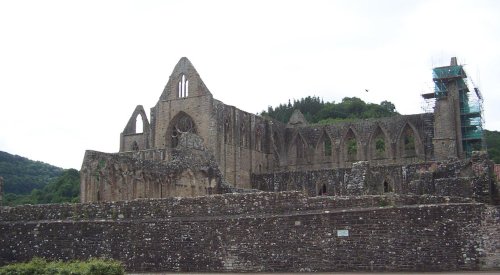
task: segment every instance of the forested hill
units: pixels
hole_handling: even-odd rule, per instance
[[[340,121],[355,119],[375,118],[386,117],[398,114],[394,104],[388,101],[383,101],[379,104],[367,103],[356,97],[345,97],[340,103],[330,102],[325,102],[317,96],[309,96],[298,100],[290,101],[286,104],[281,104],[275,108],[269,106],[267,111],[263,111],[260,115],[270,117],[282,122],[287,123],[294,110],[299,109],[305,117],[309,123],[314,123],[325,124]]]
[[[80,179],[79,172],[74,169],[70,169],[66,170],[52,165],[37,161],[33,161],[23,157],[0,151],[0,174],[4,179],[4,190],[5,194],[3,204],[6,205],[31,204],[50,203],[73,202],[79,201],[79,189]]]
[[[500,164],[500,132],[498,131],[491,131],[485,130],[484,133],[488,154],[491,160],[495,162],[496,164]]]
[[[62,175],[63,169],[49,164],[38,161],[34,161],[17,155],[13,155],[6,152],[0,151],[0,176],[4,178],[4,193],[24,194],[28,194],[34,189],[41,189],[51,181]]]

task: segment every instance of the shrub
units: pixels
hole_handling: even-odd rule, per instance
[[[0,268],[0,275],[43,275],[47,274],[64,275],[124,275],[124,266],[119,262],[114,260],[100,259],[92,259],[85,261],[72,261],[68,262],[56,261],[48,262],[44,259],[39,258],[35,258],[30,261],[31,262],[11,264]]]

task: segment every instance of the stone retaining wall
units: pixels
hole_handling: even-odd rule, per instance
[[[498,242],[493,233],[498,226],[498,209],[461,198],[422,196],[364,196],[348,198],[336,197],[307,197],[298,192],[263,193],[231,194],[189,198],[175,198],[118,202],[7,207],[0,208],[0,264],[27,260],[35,256],[57,259],[85,259],[91,257],[110,257],[123,261],[130,271],[256,272],[336,271],[411,271],[478,270],[485,268],[498,268],[495,264]]]

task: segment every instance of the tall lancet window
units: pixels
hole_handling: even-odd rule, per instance
[[[189,93],[189,82],[186,78],[183,74],[178,84],[178,97],[180,98],[184,98],[188,97]]]

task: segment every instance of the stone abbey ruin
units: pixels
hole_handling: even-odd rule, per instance
[[[296,110],[287,124],[243,111],[214,99],[189,60],[183,57],[175,67],[157,103],[151,110],[149,122],[142,106],[137,106],[120,136],[120,152],[112,155],[88,150],[82,165],[81,202],[132,200],[138,198],[154,198],[198,196],[249,189],[268,191],[301,191],[310,196],[323,195],[377,195],[385,193],[455,195],[478,198],[482,201],[491,201],[490,182],[470,184],[471,180],[479,180],[473,165],[488,165],[483,157],[472,158],[472,150],[482,150],[482,131],[480,103],[481,97],[479,89],[468,89],[464,70],[454,58],[449,66],[434,69],[436,92],[423,97],[435,100],[434,112],[323,125],[309,125],[300,111]],[[137,129],[137,120],[143,125],[143,129]]]
[[[108,257],[122,260],[129,271],[263,272],[336,271],[415,271],[500,270],[500,216],[498,194],[492,163],[483,151],[481,92],[470,83],[462,66],[452,57],[450,65],[433,69],[434,92],[422,95],[431,111],[420,114],[342,122],[329,125],[310,125],[297,110],[286,124],[240,110],[214,99],[188,58],[181,58],[175,67],[157,103],[150,111],[150,120],[141,104],[136,107],[120,136],[119,153],[87,151],[82,164],[80,204],[29,205],[0,208],[0,264],[27,260],[35,256],[64,260]]]

